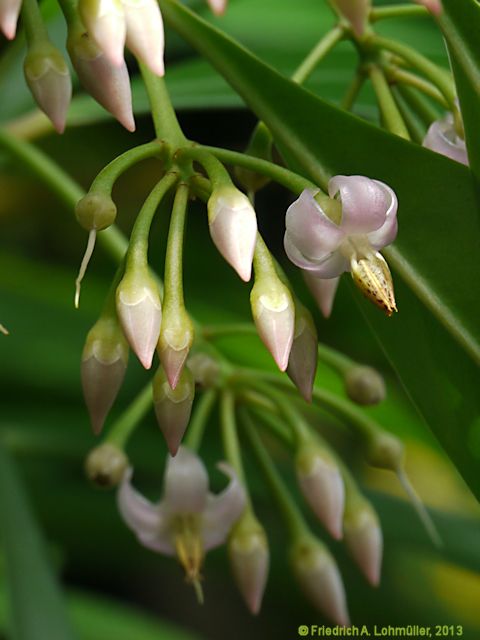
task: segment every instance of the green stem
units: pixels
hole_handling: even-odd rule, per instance
[[[23,0],[22,7],[22,16],[25,29],[28,47],[30,49],[35,46],[50,42],[47,30],[43,21],[37,0]]]
[[[181,163],[185,162],[185,160],[192,160],[198,162],[205,170],[211,183],[213,188],[218,188],[224,185],[231,185],[232,182],[228,172],[223,165],[208,148],[197,145],[180,148],[175,155],[175,159]]]
[[[357,363],[344,354],[322,343],[318,343],[318,355],[319,361],[324,363],[343,377],[351,369],[357,365]]]
[[[59,4],[62,12],[65,18],[69,31],[71,30],[80,31],[80,29],[84,32],[85,30],[78,14],[77,9],[76,2],[73,0],[59,0]]]
[[[404,99],[398,90],[398,87],[394,86],[391,90],[398,108],[410,134],[411,139],[417,143],[422,144],[425,134],[425,129]]]
[[[375,92],[381,115],[384,125],[390,132],[408,140],[410,139],[408,131],[396,104],[389,86],[382,70],[379,66],[373,64],[369,66],[368,73]]]
[[[347,110],[351,110],[356,100],[365,81],[365,75],[362,71],[357,70],[340,104],[341,108]]]
[[[243,426],[249,440],[252,449],[259,465],[266,479],[272,494],[278,505],[279,509],[288,528],[290,537],[295,540],[310,532],[301,513],[280,476],[263,444],[249,415],[245,410],[241,410],[241,415]]]
[[[151,409],[153,402],[152,390],[150,381],[111,427],[105,438],[105,442],[113,444],[123,450],[132,434],[146,414]]]
[[[217,391],[214,389],[210,389],[205,391],[196,405],[189,424],[187,433],[184,439],[184,445],[193,451],[198,451],[204,434],[205,429],[214,406],[217,399]]]
[[[447,76],[446,72],[414,49],[404,44],[388,38],[382,37],[376,34],[371,34],[368,39],[368,44],[379,50],[385,49],[402,57],[415,68],[422,73],[438,88],[445,98],[453,113],[456,109],[456,95],[454,85],[451,79]]]
[[[140,63],[139,66],[149,99],[154,126],[157,138],[170,142],[175,149],[185,145],[187,141],[180,126],[167,89],[164,79],[157,76],[147,68],[144,64]]]
[[[156,140],[128,150],[117,157],[102,169],[93,181],[89,191],[110,194],[117,179],[130,168],[141,161],[145,159],[157,156],[160,157],[165,153],[165,143]]]
[[[202,145],[201,149],[213,155],[220,161],[230,165],[239,166],[268,177],[285,187],[294,193],[299,194],[305,189],[311,189],[318,190],[318,186],[302,176],[266,160],[261,159],[238,152],[225,149]]]
[[[246,480],[242,461],[240,444],[238,438],[237,427],[235,415],[235,397],[232,391],[228,390],[224,390],[220,397],[220,417],[223,445],[224,450],[227,460],[233,468],[242,484],[246,487]]]
[[[30,170],[51,189],[64,204],[72,211],[76,204],[85,194],[79,185],[62,169],[44,153],[31,144],[17,139],[0,127],[0,145]],[[110,228],[98,234],[98,241],[112,258],[117,262],[122,261],[127,249],[127,242],[123,235],[113,224]]]
[[[187,210],[189,191],[188,185],[181,183],[177,188],[172,211],[169,229],[165,261],[164,287],[165,295],[165,304],[173,303],[178,307],[184,307],[183,286],[183,251],[185,224]]]
[[[381,20],[392,18],[415,17],[427,17],[430,15],[426,8],[421,6],[403,5],[394,5],[390,6],[372,8],[369,17],[371,23]]]
[[[256,281],[265,277],[278,279],[274,259],[260,234],[258,232],[253,260]]]
[[[316,45],[302,62],[293,74],[291,79],[298,84],[303,84],[311,74],[319,63],[334,47],[345,35],[345,31],[342,25],[337,25],[324,36]]]
[[[393,82],[414,87],[440,104],[443,108],[448,109],[448,105],[442,93],[438,90],[436,86],[422,78],[416,75],[392,65],[384,68],[386,75],[390,82]]]
[[[426,126],[429,126],[431,123],[439,118],[439,113],[424,96],[420,94],[409,86],[399,85],[397,88],[401,96],[410,107],[418,116]]]
[[[163,177],[151,191],[138,215],[132,230],[127,256],[126,270],[136,267],[147,267],[148,263],[148,242],[151,225],[155,214],[162,200],[166,194],[174,185],[178,179],[178,174],[175,172],[170,172]]]

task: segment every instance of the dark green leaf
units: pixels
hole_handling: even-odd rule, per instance
[[[6,574],[10,606],[9,617],[9,624],[11,628],[11,640],[72,640],[74,636],[66,615],[63,599],[50,567],[42,537],[30,509],[13,461],[0,444],[0,530],[2,546],[6,559]]]

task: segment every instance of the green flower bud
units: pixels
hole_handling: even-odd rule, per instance
[[[125,453],[116,445],[106,442],[90,451],[85,462],[85,468],[86,474],[90,481],[102,488],[111,488],[117,486],[121,481],[129,465],[129,461]]]
[[[176,387],[194,338],[194,331],[193,324],[184,307],[165,304],[163,310],[163,314],[159,340],[157,348],[158,354],[172,389]]]
[[[75,213],[77,220],[82,227],[88,231],[93,230],[99,231],[107,228],[115,221],[117,210],[116,206],[109,194],[97,192],[90,192],[85,195],[77,204],[75,208]]]
[[[386,431],[378,431],[371,435],[365,445],[365,456],[368,463],[375,467],[390,470],[396,473],[403,468],[404,454],[404,447],[402,442],[394,435]]]
[[[353,367],[347,371],[344,379],[345,389],[348,396],[351,400],[361,405],[374,405],[380,403],[385,399],[386,393],[385,383],[381,375],[374,369],[367,366],[359,365]]]

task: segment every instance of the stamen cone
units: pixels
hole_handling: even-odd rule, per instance
[[[351,272],[353,280],[363,294],[377,306],[385,311],[386,314],[389,318],[397,310],[394,293],[393,283],[390,271],[386,262],[380,253],[378,252],[362,259],[351,258]]]

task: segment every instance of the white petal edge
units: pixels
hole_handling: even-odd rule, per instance
[[[203,463],[197,455],[184,446],[180,446],[175,457],[168,456],[164,482],[165,489],[164,500],[166,507],[170,513],[186,514],[201,513],[207,505],[208,489],[209,485],[207,472]]]

